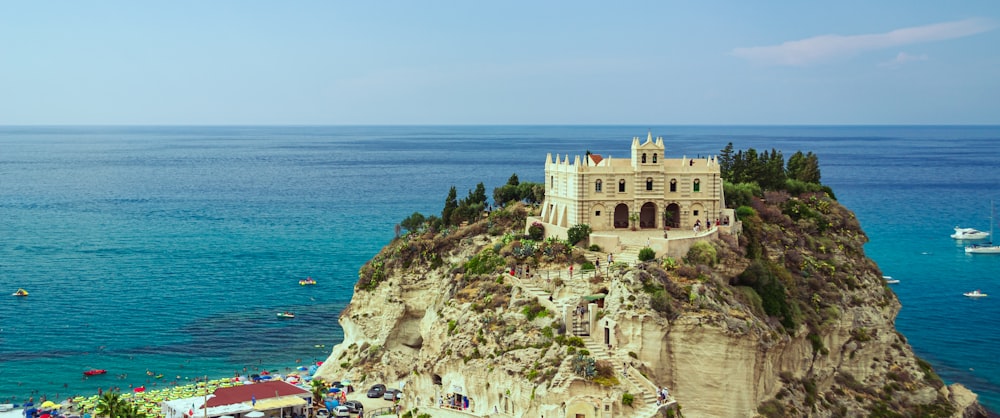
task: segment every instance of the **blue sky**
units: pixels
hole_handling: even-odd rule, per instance
[[[726,1],[672,2],[540,1],[107,1],[5,1],[0,4],[0,125],[101,124],[130,125],[297,124],[320,125],[453,124],[1000,124],[1000,1],[838,1],[834,2]]]

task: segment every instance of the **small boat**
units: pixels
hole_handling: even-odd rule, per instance
[[[305,278],[307,279],[299,280],[299,284],[303,286],[308,285],[314,285],[318,282],[310,277]]]
[[[287,312],[281,312],[277,313],[277,317],[282,318],[295,318],[295,317],[294,313],[289,312],[285,311]]]
[[[955,233],[951,235],[951,238],[958,240],[979,240],[988,238],[991,235],[987,232],[982,231],[972,228],[962,228],[957,226],[953,229],[955,229]]]
[[[105,374],[108,372],[104,369],[92,369],[83,372],[84,375],[89,376],[100,375]]]
[[[12,294],[13,296],[24,297],[29,295],[29,293],[25,290],[23,288],[19,288],[17,291]]]
[[[987,294],[983,293],[981,293],[979,289],[969,292],[963,293],[964,296],[969,297],[976,298],[989,296]]]
[[[970,254],[1000,254],[1000,245],[989,242],[982,244],[974,244],[965,247],[965,253]],[[993,225],[995,221],[995,206],[991,200],[990,234],[988,236],[993,237]]]
[[[883,276],[881,277],[885,280],[887,284],[898,284],[899,282],[899,280],[898,279],[894,279],[890,276]]]

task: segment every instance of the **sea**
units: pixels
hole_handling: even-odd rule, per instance
[[[543,182],[545,156],[584,155],[587,151],[613,157],[628,157],[633,137],[663,137],[668,158],[715,156],[731,141],[736,149],[779,150],[786,158],[798,150],[818,155],[823,183],[832,187],[838,200],[856,213],[869,240],[864,249],[885,274],[901,281],[891,286],[903,305],[895,326],[948,383],[959,382],[974,390],[988,409],[1000,412],[1000,255],[968,255],[950,235],[955,226],[991,229],[991,205],[1000,199],[1000,126],[555,126],[0,126],[0,295],[0,403],[24,403],[29,397],[55,399],[116,388],[151,387],[272,370],[280,371],[325,360],[332,347],[343,339],[337,316],[351,299],[359,268],[394,237],[396,224],[411,214],[439,215],[450,187],[455,186],[461,199],[481,181],[489,194],[515,173],[521,181]],[[974,300],[962,295],[975,288],[991,296]],[[87,369],[107,369],[107,374],[84,378]],[[19,287],[29,291],[29,297],[11,296]],[[295,312],[295,319],[277,318],[281,311]],[[315,287],[298,284],[304,278],[316,279]]]

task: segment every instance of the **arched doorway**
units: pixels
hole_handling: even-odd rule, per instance
[[[671,203],[666,207],[665,216],[667,220],[667,226],[674,228],[679,227],[680,215],[680,209],[679,205],[675,203]]]
[[[656,228],[656,214],[657,212],[655,204],[651,202],[647,202],[641,206],[640,213],[640,228],[646,229],[649,228]]]
[[[614,228],[628,228],[629,224],[629,210],[627,204],[619,204],[615,207],[614,218]]]

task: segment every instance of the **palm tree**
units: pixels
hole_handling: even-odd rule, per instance
[[[326,385],[322,378],[315,378],[310,382],[311,388],[311,393],[313,397],[313,404],[320,408],[324,407],[323,403],[323,399],[325,394],[326,389]],[[318,408],[314,408],[314,412],[315,410]]]
[[[125,401],[118,392],[113,392],[109,391],[102,394],[96,406],[95,415],[100,416],[105,416],[111,418],[146,418],[146,414],[140,410],[138,405]]]
[[[111,418],[117,418],[121,416],[121,410],[124,403],[120,396],[120,393],[109,391],[102,394],[97,403],[95,413],[98,416],[105,416]]]

